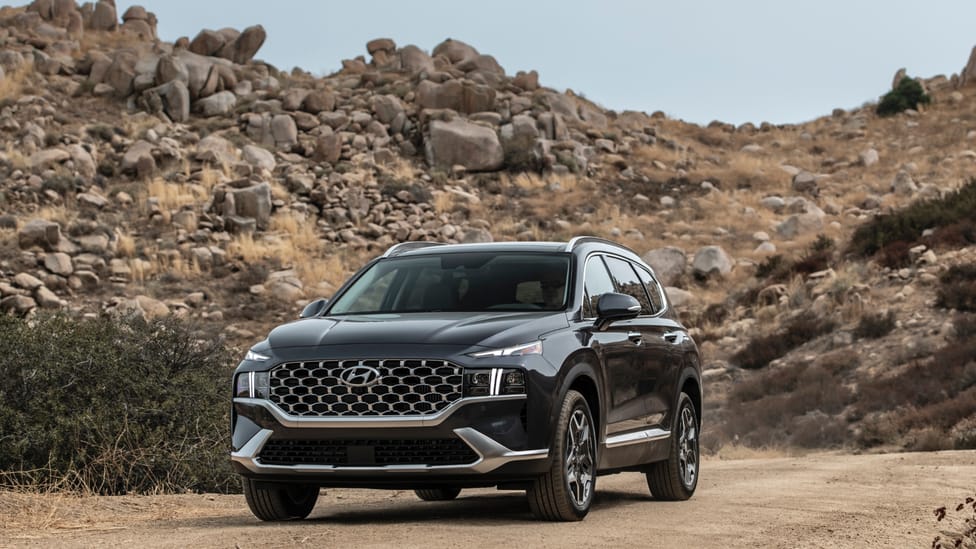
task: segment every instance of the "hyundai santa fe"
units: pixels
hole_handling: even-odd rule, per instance
[[[329,299],[310,302],[297,321],[276,328],[248,352],[233,374],[232,463],[243,478],[244,493],[252,513],[261,520],[302,519],[312,511],[322,486],[414,490],[423,501],[452,500],[465,488],[486,487],[526,491],[531,510],[540,520],[581,520],[590,509],[598,476],[627,471],[642,472],[652,496],[664,500],[688,500],[698,484],[702,391],[699,352],[651,269],[630,249],[595,237],[578,237],[567,243],[535,242],[445,245],[426,242],[400,243],[366,265]]]

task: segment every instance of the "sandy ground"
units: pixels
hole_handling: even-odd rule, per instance
[[[976,451],[934,453],[871,455],[818,455],[799,458],[749,459],[705,462],[697,495],[686,503],[657,502],[650,498],[642,475],[631,473],[599,478],[595,505],[585,521],[578,523],[541,523],[533,520],[522,492],[467,490],[454,502],[423,503],[410,492],[325,490],[308,521],[269,525],[252,518],[242,496],[195,495],[136,497],[77,497],[0,493],[0,546],[21,547],[400,547],[642,547],[724,548],[729,547],[930,547],[933,537],[948,525],[935,523],[933,509],[976,493]]]

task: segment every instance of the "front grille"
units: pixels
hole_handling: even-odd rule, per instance
[[[397,440],[272,440],[267,443],[260,454],[260,462],[265,465],[320,465],[343,466],[424,465],[466,465],[476,462],[479,456],[468,446],[459,439]]]
[[[270,373],[270,400],[288,414],[299,416],[384,416],[427,415],[439,412],[462,397],[463,370],[460,366],[441,360],[409,360],[388,359],[384,360],[358,360],[289,362],[276,367]],[[367,387],[348,386],[339,376],[345,369],[368,366],[379,372],[378,379]]]

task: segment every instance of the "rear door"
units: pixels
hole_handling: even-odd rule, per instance
[[[653,327],[651,332],[657,336],[654,347],[654,352],[657,356],[657,377],[654,389],[648,400],[649,412],[656,417],[661,416],[669,418],[670,409],[676,400],[678,379],[682,362],[682,350],[685,349],[688,336],[684,328],[672,318],[668,311],[663,288],[650,272],[638,264],[635,269],[650,299],[651,305],[659,313],[646,321]]]

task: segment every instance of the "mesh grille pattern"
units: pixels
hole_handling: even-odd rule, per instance
[[[299,416],[337,416],[341,417],[427,415],[439,412],[462,397],[463,370],[460,366],[441,360],[409,360],[387,359],[382,360],[309,361],[285,363],[273,369],[270,376],[270,400],[288,414]],[[345,370],[358,367],[371,368],[378,372],[375,381],[367,386],[350,386],[339,377]]]
[[[455,439],[400,440],[271,440],[265,446],[260,455],[261,464],[270,465],[302,465],[363,466],[404,465],[464,465],[474,463],[478,458],[477,454],[461,440]]]

